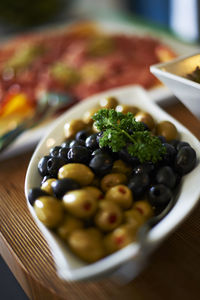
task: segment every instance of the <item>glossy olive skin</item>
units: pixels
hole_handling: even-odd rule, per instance
[[[118,104],[118,100],[114,97],[104,97],[106,98],[102,98],[100,101],[100,107],[103,108],[110,109],[114,109]]]
[[[133,195],[135,198],[139,197],[143,195],[147,189],[150,183],[150,179],[148,174],[146,173],[139,173],[130,178],[129,183],[128,181],[128,186],[131,191],[132,191]]]
[[[91,154],[90,150],[83,146],[75,146],[70,149],[69,148],[68,155],[68,160],[69,162],[78,163],[86,164],[90,161],[91,155]]]
[[[195,150],[189,146],[185,146],[181,148],[180,148],[175,159],[175,168],[179,174],[180,173],[182,175],[186,174],[192,170],[195,167],[197,159]]]
[[[148,201],[144,200],[138,200],[140,201],[136,201],[133,205],[132,209],[138,210],[138,211],[142,216],[146,220],[152,217],[154,213],[152,207],[149,203]]]
[[[75,119],[77,120],[68,121],[70,122],[65,123],[64,128],[64,133],[66,138],[69,139],[74,137],[78,131],[83,130],[86,126],[86,125],[83,120],[79,119]]]
[[[71,164],[67,164],[60,168],[58,172],[58,179],[69,178],[73,179],[78,182],[81,186],[85,186],[90,184],[93,180],[94,178],[94,174],[89,167],[85,166],[84,164],[74,163],[69,163]]]
[[[156,174],[156,178],[155,178],[157,183],[163,184],[170,188],[174,188],[176,183],[176,177],[177,177],[172,168],[168,166],[164,166],[158,170]]]
[[[47,163],[50,157],[51,156],[45,156],[41,158],[38,164],[38,170],[41,176],[44,176],[49,175],[47,168]]]
[[[86,219],[92,216],[93,216],[96,211],[97,207],[97,201],[89,191],[82,189],[78,190],[71,191],[65,194],[62,201],[63,205],[67,212],[68,212],[74,216],[82,219]]]
[[[140,110],[137,114],[136,112],[135,119],[136,121],[141,122],[142,122],[147,125],[147,126],[151,131],[155,126],[155,122],[153,118],[149,113],[141,111]]]
[[[87,186],[83,188],[83,189],[87,191],[97,200],[102,200],[104,197],[104,195],[101,190],[96,187],[92,186]]]
[[[174,124],[168,121],[163,121],[159,123],[156,126],[156,134],[159,135],[163,136],[166,140],[168,142],[177,138],[178,134],[177,130]]]
[[[41,189],[51,195],[53,195],[52,183],[56,181],[56,179],[54,178],[49,178],[51,179],[47,179],[41,186]]]
[[[68,242],[68,244],[74,253],[79,257],[85,261],[89,263],[95,262],[96,261],[100,259],[104,256],[105,256],[105,252],[103,242],[102,235],[98,229],[94,228],[91,228],[87,229],[78,229],[72,232],[69,237]]]
[[[53,193],[57,198],[62,199],[62,198],[68,191],[73,190],[80,189],[81,187],[81,185],[79,183],[74,180],[70,178],[65,178],[63,179],[57,180],[53,182],[52,183],[52,187]]]
[[[112,174],[108,174],[103,177],[101,181],[101,189],[105,192],[107,192],[111,187],[121,184],[125,184],[127,181],[127,179],[126,175],[125,175],[121,173],[110,173]]]
[[[107,154],[103,153],[102,154],[98,154],[96,155],[90,160],[89,167],[93,170],[96,175],[101,176],[102,176],[112,170],[113,160],[111,156]]]
[[[119,250],[123,248],[129,244],[136,240],[136,232],[134,228],[133,228],[131,224],[125,224],[120,226],[110,233],[106,235],[106,236],[104,239],[104,243],[107,255],[108,254],[110,254]]]
[[[114,229],[118,226],[119,226],[122,220],[122,211],[118,205],[110,201],[104,200],[102,200],[99,204],[97,212],[95,216],[95,223],[97,227],[103,231],[110,231]]]
[[[85,141],[85,146],[90,149],[93,150],[98,149],[96,148],[100,148],[99,147],[97,140],[97,133],[95,134],[93,134],[87,137]]]
[[[49,196],[41,196],[35,200],[34,206],[35,212],[39,220],[46,226],[50,228],[56,228],[62,222],[64,215],[64,210],[62,205],[60,201],[53,197]]]
[[[81,220],[70,215],[65,215],[63,220],[62,222],[57,229],[57,232],[58,234],[63,240],[68,241],[69,236],[74,230],[78,229],[83,228],[84,223]]]
[[[152,186],[149,191],[148,194],[149,201],[151,205],[157,209],[157,211],[163,210],[171,200],[173,196],[171,191],[169,188],[162,184],[157,184],[153,186]]]
[[[50,157],[47,162],[47,167],[48,175],[50,175],[56,178],[57,177],[57,173],[60,167],[67,163],[67,160],[65,160],[59,157]]]
[[[122,209],[126,209],[130,208],[133,202],[133,198],[131,190],[125,185],[124,185],[120,184],[122,185],[117,185],[109,189],[106,193],[105,198],[109,201],[111,201],[119,205]]]
[[[144,225],[144,223],[146,219],[145,215],[140,212],[142,211],[139,211],[139,210],[135,208],[137,207],[133,208],[129,210],[125,211],[124,215],[124,219],[126,223],[131,224],[136,231],[143,223]],[[135,204],[137,203],[136,201]]]
[[[120,113],[127,114],[129,112],[130,112],[134,115],[138,112],[138,108],[134,106],[131,106],[123,104],[118,104],[120,105],[117,105],[115,109],[117,112],[122,112]]]
[[[34,203],[36,199],[40,197],[41,196],[48,196],[48,193],[43,190],[39,189],[41,188],[35,187],[37,188],[30,189],[28,193],[28,199],[29,203],[33,206]]]

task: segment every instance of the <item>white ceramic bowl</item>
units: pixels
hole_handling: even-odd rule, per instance
[[[180,224],[191,211],[199,199],[200,191],[200,164],[198,158],[198,165],[194,170],[184,177],[179,195],[178,201],[168,215],[157,225],[150,231],[147,237],[147,241],[146,246],[142,246],[138,243],[133,243],[119,251],[99,261],[92,264],[85,264],[72,254],[59,238],[51,231],[46,228],[37,218],[33,208],[27,200],[28,206],[33,217],[47,241],[49,245],[56,264],[58,275],[65,280],[76,280],[91,279],[100,276],[104,276],[108,273],[121,267],[122,273],[124,270],[124,266],[131,267],[131,276],[135,276],[141,269],[146,258],[153,249],[160,244],[160,242]],[[135,105],[145,111],[148,111],[157,121],[166,120],[172,121],[179,131],[181,139],[190,143],[199,156],[200,149],[200,145],[198,141],[190,132],[174,119],[162,110],[155,104],[151,102],[147,94],[142,88],[135,86],[136,87],[120,88],[108,91],[91,97],[72,108],[59,118],[52,126],[50,130],[40,143],[35,151],[28,167],[25,183],[25,193],[27,198],[28,189],[39,186],[41,180],[37,170],[37,166],[40,158],[47,154],[52,146],[61,144],[64,139],[63,127],[66,121],[82,117],[83,112],[96,105],[101,97],[105,95],[112,95],[117,97],[121,103]],[[126,269],[125,273],[130,272]]]
[[[166,63],[157,64],[150,67],[150,71],[168,87],[183,103],[194,115],[200,118],[200,84],[186,78],[186,74],[193,72],[197,66],[200,66],[200,53],[187,56],[182,56],[171,61]]]

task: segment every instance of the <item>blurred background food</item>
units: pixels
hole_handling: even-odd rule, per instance
[[[136,34],[131,37],[124,34],[110,34],[98,27],[90,20],[105,20],[119,22],[129,22],[133,25],[139,21],[142,26],[164,29],[165,32],[173,32],[183,39],[193,41],[198,39],[199,24],[198,15],[199,0],[191,0],[189,8],[186,0],[124,0],[94,0],[43,0],[27,1],[1,0],[0,19],[0,40],[6,44],[0,48],[0,134],[16,127],[23,118],[31,116],[38,101],[44,94],[48,95],[53,93],[64,94],[70,99],[67,107],[83,98],[107,89],[130,84],[139,84],[148,89],[156,86],[159,82],[149,71],[149,65],[168,60],[176,56],[176,51],[158,39],[150,36],[142,36]],[[183,29],[184,22],[180,22],[187,11],[187,30]],[[72,21],[78,21],[76,26],[69,28],[64,25]],[[56,29],[57,24],[63,24],[63,30]],[[18,36],[13,40],[9,38]]]

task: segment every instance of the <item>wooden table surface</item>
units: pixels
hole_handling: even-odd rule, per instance
[[[161,246],[152,256],[146,269],[134,280],[128,284],[123,286],[109,279],[91,282],[73,283],[62,282],[57,276],[51,254],[45,240],[41,235],[28,210],[24,194],[24,181],[27,168],[32,153],[25,153],[16,157],[0,162],[0,251],[2,256],[21,285],[30,299],[35,299],[50,300],[54,299],[81,300],[123,299],[146,300],[166,300],[171,299],[194,300],[199,299],[200,291],[200,204],[188,218]],[[200,123],[179,101],[168,106],[163,106],[165,110],[186,126],[190,130],[200,139]]]

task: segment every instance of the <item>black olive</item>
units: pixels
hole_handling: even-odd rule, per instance
[[[150,183],[150,179],[148,174],[143,172],[133,176],[129,181],[128,184],[129,189],[131,189],[133,196],[137,198],[138,197],[142,196],[144,194]]]
[[[107,154],[101,153],[103,154],[98,154],[94,156],[91,160],[89,164],[89,166],[94,172],[96,174],[100,176],[102,176],[111,171],[113,164],[113,160],[111,156]]]
[[[100,154],[106,154],[106,153],[103,149],[99,148],[99,149],[94,150],[91,155],[94,156]]]
[[[173,188],[175,186],[176,182],[176,177],[177,177],[172,168],[168,166],[163,166],[165,167],[160,168],[157,173],[156,176],[156,182],[160,184],[163,184],[170,188]]]
[[[148,195],[149,201],[152,206],[156,208],[164,209],[168,203],[169,203],[172,198],[172,193],[170,189],[166,186],[162,184],[158,184],[153,186],[152,186],[149,191]]]
[[[119,158],[120,159],[124,161],[128,164],[131,164],[133,167],[139,164],[140,163],[138,158],[136,157],[131,156],[128,152],[126,148],[125,148],[121,150],[120,150],[118,154]]]
[[[175,156],[177,152],[176,151],[175,147],[172,145],[168,143],[163,143],[163,145],[166,149],[166,153],[164,154],[162,160],[157,164],[166,165],[173,165],[174,163]]]
[[[176,148],[178,144],[180,141],[176,139],[174,139],[169,142],[169,143]]]
[[[46,180],[53,178],[57,178],[57,175],[56,177],[51,175],[48,175],[44,176],[41,182],[41,186]]]
[[[155,169],[155,165],[151,162],[145,162],[147,163],[140,164],[135,167],[132,171],[132,175],[138,175],[136,174],[146,173],[151,174]]]
[[[99,145],[97,141],[97,135],[99,134],[95,133],[97,134],[93,134],[88,137],[87,138],[85,141],[85,146],[91,149],[91,150],[95,150],[95,149],[99,148]]]
[[[31,205],[33,205],[36,199],[41,196],[47,196],[48,194],[48,193],[44,191],[37,187],[36,188],[30,189],[28,192],[28,200]]]
[[[73,190],[80,189],[81,187],[79,183],[72,179],[68,178],[64,178],[64,179],[54,181],[51,185],[53,190],[54,195],[58,198],[61,199],[64,195],[66,193],[71,190]]]
[[[183,175],[189,172],[195,167],[197,158],[196,157],[196,153],[194,149],[189,146],[185,146],[181,148],[180,149],[177,154],[175,160],[175,169],[179,174]]]
[[[190,144],[186,142],[182,141],[181,141],[177,144],[176,149],[178,152],[182,147],[189,146],[190,148]]]
[[[57,157],[59,153],[59,150],[62,148],[60,146],[56,146],[52,148],[51,148],[49,153],[51,157]]]
[[[50,157],[51,156],[45,156],[41,158],[38,164],[38,170],[41,176],[43,177],[47,175],[49,175],[47,167],[47,163]]]
[[[69,146],[71,148],[79,146],[85,146],[85,142],[81,140],[77,141],[78,140],[72,140]]]
[[[72,139],[69,139],[67,140],[61,144],[61,147],[64,148],[69,148],[69,146],[72,141]]]
[[[47,163],[47,167],[48,175],[50,175],[56,177],[57,177],[57,175],[59,168],[65,164],[66,164],[66,161],[63,159],[59,157],[52,157],[48,159]]]
[[[76,140],[78,141],[82,140],[80,141],[85,141],[88,136],[88,131],[86,130],[82,130],[78,132],[77,133],[75,137]]]
[[[63,161],[64,159],[67,164],[68,162],[68,153],[70,148],[62,148],[59,150],[58,157],[59,157],[63,159]]]
[[[78,163],[83,163],[87,164],[90,160],[91,156],[91,152],[85,147],[81,146],[75,146],[70,149],[68,153],[68,158],[69,162]]]

